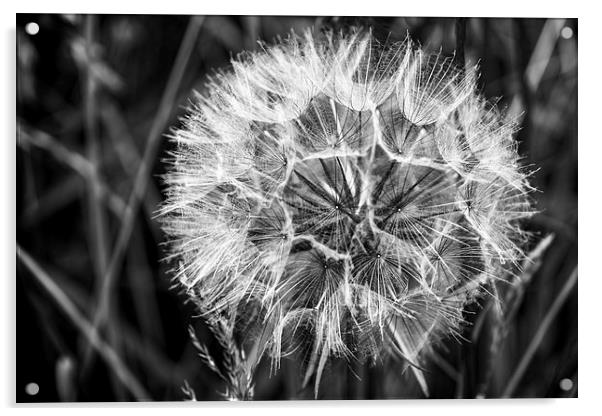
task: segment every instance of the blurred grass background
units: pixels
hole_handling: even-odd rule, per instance
[[[377,18],[254,16],[33,15],[17,14],[17,290],[16,389],[18,402],[67,401],[184,400],[181,388],[187,381],[199,400],[216,400],[224,387],[218,377],[202,364],[188,336],[187,325],[194,325],[200,338],[218,358],[220,346],[181,294],[172,289],[167,264],[161,262],[163,235],[152,215],[162,197],[162,159],[170,145],[163,136],[182,114],[193,89],[203,91],[204,77],[214,69],[227,67],[231,57],[244,50],[255,49],[260,39],[270,42],[274,37],[311,27],[373,26],[376,34],[402,38],[408,33],[424,47],[450,54],[460,44],[468,63],[480,62],[482,93],[521,120],[520,149],[526,165],[536,170],[531,183],[541,191],[534,195],[540,213],[525,226],[536,234],[533,244],[535,262],[528,267],[518,284],[502,289],[503,311],[493,302],[485,301],[466,312],[467,325],[460,340],[450,340],[437,347],[427,375],[432,398],[517,397],[576,397],[578,388],[577,357],[577,54],[578,27],[576,19],[517,19],[396,17]],[[318,397],[332,399],[421,398],[422,394],[410,371],[403,372],[403,363],[393,362],[351,366],[336,360],[327,366]],[[263,361],[256,374],[255,399],[312,399],[312,388],[301,389],[302,374],[296,361],[283,360],[281,370],[270,377],[269,359]],[[41,387],[37,395],[28,395],[24,387],[33,381]],[[40,31],[33,36],[24,29],[29,22],[37,23]]]

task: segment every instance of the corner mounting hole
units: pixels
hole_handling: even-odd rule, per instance
[[[38,24],[34,22],[30,22],[25,25],[25,29],[26,33],[33,36],[39,33],[39,29],[40,29]]]
[[[28,395],[33,396],[37,395],[38,394],[40,389],[38,384],[33,382],[29,383],[25,386],[25,391]]]
[[[562,28],[561,33],[562,38],[567,39],[569,39],[573,37],[573,31],[571,27],[567,26],[566,26]]]
[[[559,384],[560,388],[564,391],[569,391],[571,390],[573,386],[573,382],[571,379],[565,378],[561,380]]]

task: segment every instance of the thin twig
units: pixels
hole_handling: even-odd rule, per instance
[[[149,401],[151,398],[142,385],[121,359],[110,346],[105,341],[101,339],[97,331],[78,309],[65,293],[28,253],[17,243],[17,255],[19,259],[28,269],[72,322],[75,326],[85,337],[93,348],[97,351],[99,355],[107,364],[117,377],[136,399],[140,401]]]
[[[508,383],[502,395],[502,399],[511,397],[523,376],[526,370],[549,328],[555,318],[568,298],[577,282],[577,267],[575,267],[562,289],[555,299],[553,303],[540,324],[535,334]]]
[[[140,165],[136,174],[133,187],[123,219],[107,271],[103,279],[103,285],[93,323],[95,328],[102,326],[107,316],[115,279],[122,262],[131,236],[139,206],[145,194],[153,165],[165,125],[170,118],[177,92],[184,74],[188,62],[193,50],[204,18],[193,16],[190,20],[179,50],[151,128],[146,141],[147,145]]]

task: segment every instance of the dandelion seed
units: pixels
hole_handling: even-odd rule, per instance
[[[171,243],[171,257],[180,262],[175,275],[206,317],[227,314],[242,332],[240,338],[266,344],[257,348],[272,355],[276,369],[280,357],[304,353],[307,359],[306,382],[315,374],[316,390],[328,357],[375,358],[390,354],[408,361],[425,391],[427,386],[420,366],[433,342],[458,332],[464,306],[485,292],[482,285],[507,278],[524,257],[521,247],[526,236],[520,227],[520,220],[531,215],[527,174],[521,169],[513,135],[517,128],[475,92],[476,68],[458,69],[450,58],[428,54],[407,39],[400,43],[378,43],[370,32],[355,30],[347,34],[331,32],[316,35],[309,31],[233,60],[232,72],[223,72],[209,82],[206,96],[198,96],[180,128],[172,133],[176,145],[167,176],[167,199],[160,212]]]

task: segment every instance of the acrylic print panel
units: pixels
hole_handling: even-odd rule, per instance
[[[571,19],[372,17],[69,15],[17,15],[17,402],[468,398],[577,397],[577,136],[577,20]]]

